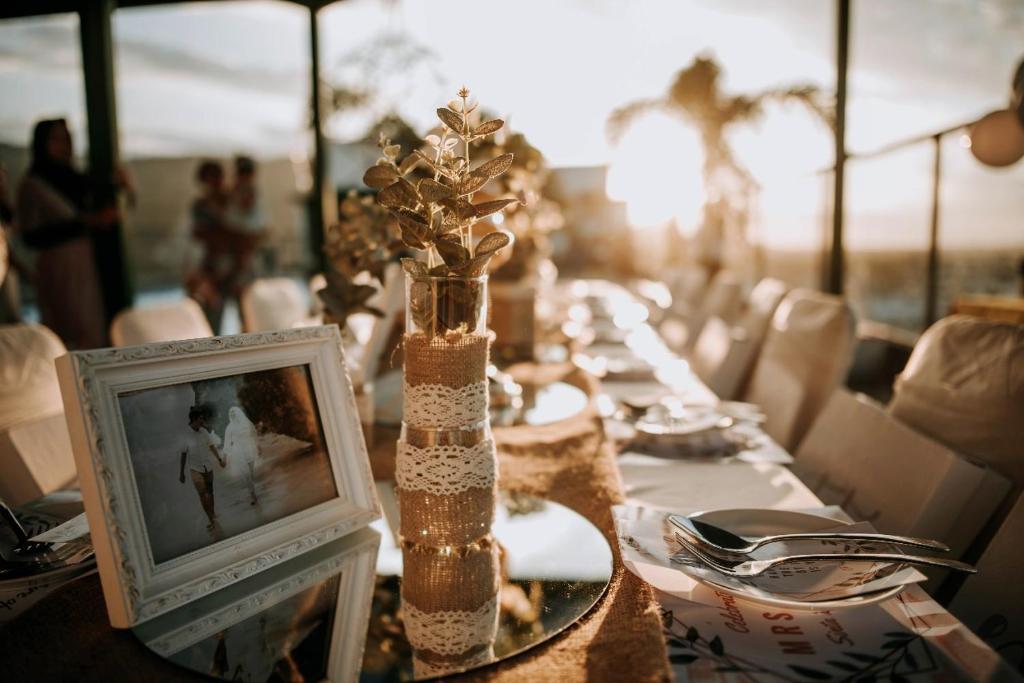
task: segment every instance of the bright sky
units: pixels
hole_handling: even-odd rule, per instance
[[[394,108],[420,129],[433,124],[433,110],[465,82],[487,107],[509,118],[556,165],[600,165],[637,150],[612,150],[603,132],[608,113],[626,101],[661,95],[676,71],[701,53],[713,54],[724,67],[726,90],[742,93],[804,81],[830,89],[834,82],[834,3],[823,0],[560,0],[477,0],[346,0],[321,12],[322,64],[327,79],[353,78],[350,56],[396,34],[433,55],[402,66],[400,52],[379,50],[381,109]],[[261,0],[229,3],[201,3],[120,10],[115,16],[119,111],[123,149],[128,156],[225,154],[243,150],[263,156],[301,155],[307,147],[308,17],[303,7]],[[1006,105],[1010,75],[1024,47],[1024,4],[1017,0],[854,0],[848,141],[851,150],[870,150],[899,138],[949,126]],[[33,120],[45,115],[67,114],[81,131],[83,116],[76,19],[68,16],[0,22],[0,88],[8,94],[0,111],[0,141],[24,145]],[[736,151],[764,186],[762,232],[778,244],[807,241],[791,225],[817,222],[823,185],[812,172],[831,162],[830,137],[799,109],[774,107],[760,123],[735,134]],[[884,164],[865,164],[851,171],[851,195],[865,203],[858,233],[866,244],[894,240],[885,216],[927,207],[927,150]],[[1021,168],[999,174],[980,169],[962,150],[948,153],[947,202],[974,201],[986,212],[986,238],[998,244],[1021,244],[1021,201],[1006,200],[1005,192],[1019,197],[1024,178]],[[666,144],[650,153],[664,158],[673,142],[686,148],[686,134],[661,124],[637,136],[646,147],[661,137]],[[332,122],[333,133],[351,137],[365,121],[347,115]],[[669,179],[680,182],[693,175],[692,167]]]

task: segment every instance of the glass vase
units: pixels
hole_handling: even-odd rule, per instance
[[[400,515],[400,533],[404,542],[437,548],[460,548],[489,536],[496,502],[497,457],[488,416],[488,383],[486,374],[490,341],[487,329],[487,278],[417,277],[406,274],[406,332],[403,338],[403,425],[397,448],[396,477]]]

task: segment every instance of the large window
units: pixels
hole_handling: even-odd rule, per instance
[[[28,162],[28,149],[33,125],[41,119],[62,117],[67,120],[74,139],[76,155],[82,157],[88,149],[85,128],[84,100],[78,18],[73,13],[25,19],[0,21],[0,90],[3,94],[0,109],[0,162],[7,167],[13,190],[17,184]]]
[[[848,147],[855,152],[870,152],[908,138],[926,135],[973,120],[990,110],[1006,107],[1010,78],[1024,46],[1024,6],[1013,0],[995,0],[983,3],[955,2],[856,0],[852,10]],[[932,206],[934,144],[928,140],[908,148],[848,164],[847,213],[848,294],[861,315],[918,331],[925,325],[926,262]],[[969,293],[1011,293],[1017,288],[1016,261],[1024,255],[1024,235],[1020,218],[1024,209],[1024,167],[998,171],[982,167],[962,145],[960,132],[943,138],[939,226],[940,268],[938,316],[944,315],[954,297]]]
[[[300,271],[307,263],[309,249],[304,227],[304,207],[297,186],[296,166],[304,170],[309,150],[309,17],[307,9],[288,2],[245,1],[177,4],[116,10],[114,17],[117,91],[122,153],[138,188],[138,203],[128,216],[128,241],[133,267],[141,289],[177,286],[194,255],[188,233],[188,208],[197,191],[193,176],[200,160],[209,158],[223,162],[230,180],[232,156],[239,154],[254,156],[259,164],[259,187],[271,234],[260,264],[263,273]]]

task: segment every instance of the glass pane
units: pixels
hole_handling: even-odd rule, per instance
[[[304,269],[310,257],[298,178],[305,177],[309,146],[309,22],[307,9],[287,2],[248,1],[227,3],[188,3],[117,10],[114,16],[117,91],[122,152],[138,191],[137,204],[128,215],[127,238],[138,288],[151,292],[179,287],[186,273],[199,262],[198,246],[190,237],[189,207],[199,193],[195,175],[200,160],[211,159],[222,162],[230,189],[234,155],[243,154],[256,158],[258,200],[265,218],[267,236],[255,262],[258,274],[294,273]]]
[[[875,158],[852,161],[847,166],[845,237],[847,271],[846,293],[859,319],[868,319],[918,331],[924,325],[924,308],[931,207],[931,177],[933,162],[933,146],[928,142]]]
[[[34,124],[41,119],[62,117],[66,119],[74,140],[76,156],[81,159],[87,152],[87,139],[78,16],[74,14],[61,14],[49,16],[0,21],[0,92],[5,93],[0,111],[0,163],[7,167],[12,194],[29,162],[28,149]]]
[[[1024,43],[1024,5],[1018,2],[936,2],[932,0],[857,0],[851,4],[850,87],[848,105],[848,145],[851,150],[867,151],[910,137],[923,135],[974,119],[990,110],[1006,107],[1012,73],[1021,56],[1021,48]]]
[[[957,297],[968,295],[1021,296],[1021,264],[1024,259],[1024,228],[1021,223],[1024,206],[1022,191],[1024,187],[1024,162],[1001,170],[987,167],[978,162],[964,146],[960,137],[953,134],[943,142],[941,213],[939,227],[940,267],[938,313],[943,316]]]

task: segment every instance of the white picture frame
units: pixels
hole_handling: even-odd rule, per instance
[[[367,527],[313,550],[296,558],[136,627],[132,631],[148,648],[165,658],[170,658],[228,631],[235,626],[280,604],[338,575],[337,595],[333,602],[333,617],[326,661],[325,681],[357,681],[361,667],[376,577],[375,569],[381,538],[377,531]]]
[[[338,327],[332,325],[68,353],[56,361],[74,455],[109,617],[114,628],[129,628],[363,527],[381,516]],[[268,508],[280,510],[282,515],[253,527],[242,503],[231,498],[227,514],[222,500],[219,517],[246,521],[234,531],[217,533],[218,513],[211,515],[204,497],[229,496],[231,479],[210,479],[205,490],[199,472],[193,476],[195,491],[186,482],[186,456],[182,453],[178,481],[160,480],[160,492],[173,500],[165,501],[147,481],[176,464],[178,446],[161,439],[143,449],[148,459],[140,459],[138,448],[129,448],[129,430],[136,445],[147,424],[166,425],[170,421],[138,419],[138,411],[130,412],[126,432],[126,398],[162,391],[181,393],[186,385],[197,399],[203,383],[231,381],[245,385],[248,377],[275,372],[304,374],[307,397],[284,401],[303,405],[320,430],[301,465],[325,476],[313,477],[294,464],[279,477],[295,477],[296,487],[277,485],[270,493],[251,494],[262,516],[265,494]],[[174,553],[167,548],[181,544],[177,515],[192,514],[181,522],[180,529],[196,529],[204,512],[209,518],[209,544]],[[309,508],[286,512],[312,485],[318,492]],[[270,469],[299,456],[290,454],[267,462]],[[164,394],[153,393],[151,404],[166,409]],[[259,432],[259,458],[266,458],[265,432]],[[278,444],[291,437],[277,431],[269,436]],[[167,519],[149,515],[156,504]],[[196,432],[190,411],[184,426]],[[160,448],[160,461],[148,456]],[[217,465],[212,464],[210,477],[217,477]]]

